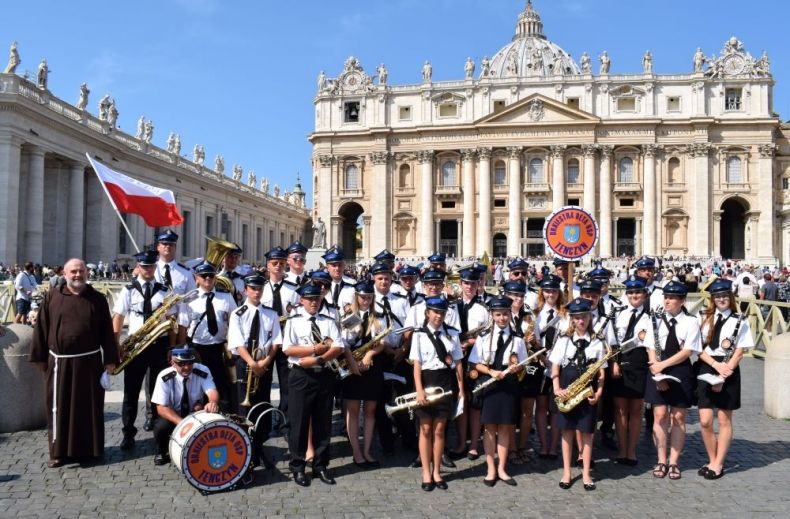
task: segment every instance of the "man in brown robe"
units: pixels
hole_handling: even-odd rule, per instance
[[[87,284],[87,271],[84,261],[74,258],[64,265],[66,284],[52,289],[41,306],[35,328],[30,360],[46,373],[46,397],[49,445],[49,467],[62,466],[68,458],[80,461],[100,459],[104,452],[104,417],[103,412],[105,392],[99,381],[105,368],[110,374],[118,361],[118,347],[113,332],[110,310],[105,297]]]

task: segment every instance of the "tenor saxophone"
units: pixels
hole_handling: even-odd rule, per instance
[[[563,398],[556,396],[555,401],[560,411],[564,413],[570,412],[582,402],[592,395],[592,383],[598,372],[604,364],[611,358],[619,353],[619,350],[613,350],[607,346],[607,352],[601,359],[590,365],[586,371],[569,385],[566,389],[566,396]]]
[[[119,374],[141,353],[165,333],[171,330],[177,330],[177,325],[175,317],[166,317],[167,312],[176,305],[182,302],[189,302],[198,295],[199,290],[195,289],[185,294],[171,294],[165,297],[160,307],[156,309],[137,331],[130,335],[121,343],[120,348],[123,361],[113,370],[113,375]]]

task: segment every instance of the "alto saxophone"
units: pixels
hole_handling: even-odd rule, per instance
[[[560,411],[567,414],[593,394],[592,387],[592,383],[599,370],[608,360],[619,353],[619,350],[613,350],[607,346],[607,352],[602,358],[589,366],[587,370],[566,388],[566,396],[563,398],[555,395],[555,401]]]
[[[130,335],[121,343],[120,348],[123,361],[113,370],[113,375],[119,374],[141,353],[166,332],[177,329],[175,317],[166,317],[167,312],[177,304],[193,300],[198,294],[199,290],[195,289],[185,294],[171,294],[165,297],[160,307],[156,309],[137,331]]]
[[[366,343],[351,352],[355,361],[360,362],[364,357],[366,353],[376,347],[380,341],[386,337],[392,331],[392,323],[390,326],[378,334],[373,337]],[[348,368],[348,361],[344,358],[337,359],[338,363],[341,368]]]

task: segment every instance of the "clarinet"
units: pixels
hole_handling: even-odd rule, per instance
[[[745,317],[744,313],[740,313],[736,322],[734,330],[732,334],[729,338],[724,339],[721,343],[721,347],[725,350],[725,356],[724,363],[728,363],[734,354],[736,349],[739,332],[741,325]]]
[[[658,318],[663,317],[663,307],[659,307],[653,311],[651,308],[650,314],[652,325],[654,337],[654,347],[659,361],[663,361],[664,352],[664,348],[661,347],[659,339],[658,329],[659,327],[658,322]]]

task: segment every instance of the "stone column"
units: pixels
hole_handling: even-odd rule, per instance
[[[509,197],[508,202],[509,208],[507,246],[507,252],[508,256],[517,256],[519,253],[520,235],[521,201],[522,197],[521,188],[521,174],[520,165],[521,147],[515,146],[507,148],[509,155]]]
[[[456,255],[458,258],[466,255],[461,253],[463,247],[465,250],[465,244],[460,243],[465,240],[461,237],[463,237],[465,232],[464,219],[457,219],[457,237],[458,235],[457,242],[456,251],[457,251]]]
[[[492,246],[491,223],[491,185],[490,162],[492,152],[492,148],[478,148],[479,163],[478,188],[479,189],[478,212],[478,233],[476,242],[478,255],[482,256],[483,252],[493,252],[487,249]]]
[[[84,258],[84,236],[85,227],[84,223],[85,205],[84,191],[85,189],[85,164],[80,162],[73,162],[70,168],[67,225],[67,245],[66,254],[70,258],[75,257]],[[64,261],[69,258],[61,260]]]
[[[475,202],[474,161],[477,150],[471,149],[461,149],[462,160],[463,204],[464,226],[463,224],[462,246],[458,248],[459,256],[469,257],[475,255],[476,248],[475,243]]]
[[[388,171],[388,165],[391,154],[387,151],[373,152],[370,156],[373,166],[373,186],[371,199],[372,215],[372,227],[371,246],[373,251],[380,251],[391,247],[392,211],[392,201],[389,195],[391,187]]]
[[[332,211],[333,166],[337,163],[335,157],[331,155],[318,155],[318,161],[319,165],[318,172],[318,178],[315,184],[318,192],[313,194],[317,202],[317,210],[312,214],[313,222],[315,222],[317,217],[321,218],[326,226],[331,219]],[[267,251],[274,247],[274,244],[269,244]]]
[[[434,228],[433,205],[434,200],[433,177],[433,156],[434,154],[432,150],[419,151],[417,157],[421,167],[420,217],[419,228],[418,255],[423,256],[429,256],[435,247],[435,236],[438,236],[438,231],[434,236]]]
[[[27,195],[25,203],[24,240],[24,246],[21,259],[25,261],[41,262],[43,251],[43,218],[44,196],[44,149],[33,145],[29,152],[29,175],[27,185]]]
[[[619,217],[615,217],[612,219],[613,235],[613,255],[616,256],[618,255],[618,251],[617,244],[619,236],[618,237],[617,227],[617,223],[619,219]]]
[[[583,203],[583,207],[595,216],[596,210],[596,184],[595,161],[595,154],[597,149],[597,145],[583,145],[582,149],[584,157],[583,170],[584,179],[583,183],[584,187]]]
[[[566,189],[564,170],[564,155],[567,145],[551,145],[552,167],[552,211],[566,205]]]
[[[773,159],[775,152],[775,143],[759,145],[758,182],[759,189],[758,198],[759,207],[761,212],[757,226],[759,239],[757,247],[757,251],[761,263],[774,263],[778,255],[774,249],[774,207],[773,196],[774,191],[773,178]]]
[[[643,234],[642,219],[641,217],[635,217],[635,241],[634,246],[635,256],[641,256],[644,254],[650,254],[643,250],[643,242],[642,238]],[[647,227],[647,225],[644,226]]]
[[[440,250],[441,230],[441,220],[436,220],[434,223],[435,231],[435,235],[434,233],[435,239],[433,245],[426,256],[432,255],[430,254],[435,251],[437,252]]]
[[[712,146],[708,143],[696,143],[691,146],[691,154],[694,159],[695,192],[692,218],[694,223],[694,230],[689,249],[689,255],[710,255],[710,177],[708,153]]]
[[[21,150],[21,140],[8,134],[0,135],[0,191],[0,261],[7,265],[16,263],[18,259],[19,236],[18,231],[20,184]]]
[[[340,216],[330,216],[330,223],[326,245],[329,247],[335,244],[343,244],[343,238],[342,231],[344,219]],[[376,251],[382,250],[386,247],[382,247]]]
[[[723,211],[718,210],[713,212],[712,218],[713,220],[713,255],[719,255],[721,250],[721,223],[722,215]]]
[[[612,195],[611,166],[612,153],[613,147],[608,146],[601,146],[600,181],[600,208],[599,227],[600,233],[599,248],[601,257],[609,257],[613,255],[612,209],[611,205]]]
[[[362,254],[364,259],[371,258],[374,254],[370,247],[370,234],[371,216],[367,215],[363,215],[363,240]]]
[[[656,146],[652,144],[643,145],[644,157],[643,198],[644,210],[644,255],[656,255],[656,187],[655,158]]]

